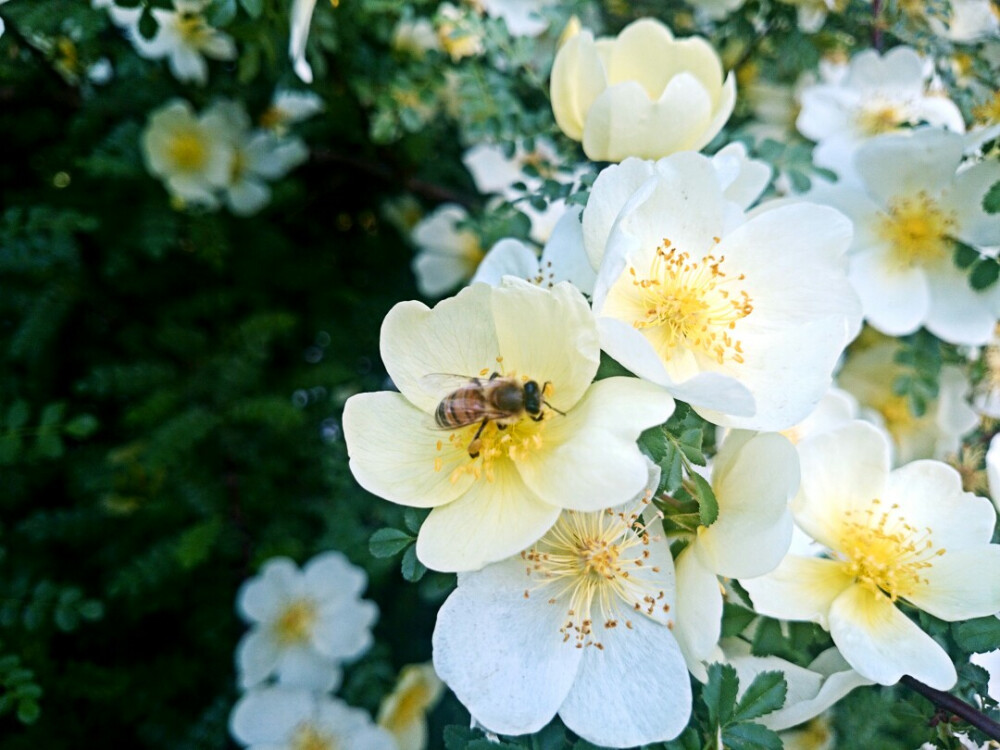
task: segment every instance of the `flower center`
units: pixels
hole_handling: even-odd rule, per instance
[[[924,191],[912,196],[897,197],[889,203],[888,213],[881,216],[877,230],[880,236],[893,249],[893,259],[900,269],[912,268],[949,256],[951,248],[950,234],[955,226],[954,217],[943,211]]]
[[[872,136],[895,131],[907,118],[906,114],[898,104],[882,100],[877,100],[863,106],[857,114],[856,120],[858,128],[867,136]]]
[[[247,171],[247,161],[245,153],[240,148],[234,149],[230,172],[230,182],[234,184],[239,183],[244,177]]]
[[[925,418],[917,417],[911,410],[906,397],[890,395],[874,407],[881,415],[885,423],[885,427],[897,442],[906,436],[917,432],[924,424]]]
[[[565,642],[572,639],[578,648],[591,645],[603,648],[593,627],[596,621],[608,629],[622,625],[632,630],[632,622],[622,615],[640,613],[662,622],[670,608],[662,584],[664,576],[660,567],[650,563],[649,544],[663,539],[649,535],[645,525],[640,522],[639,512],[628,513],[610,510],[586,513],[569,510],[563,512],[554,526],[536,545],[520,554],[528,564],[527,572],[535,586],[525,591],[526,599],[535,591],[547,596],[550,604],[568,604],[566,621],[560,629]]]
[[[932,528],[918,529],[901,517],[895,504],[884,510],[880,500],[875,498],[867,509],[847,511],[840,546],[847,570],[858,582],[873,591],[883,591],[894,603],[900,595],[905,598],[929,582],[920,573],[932,566],[932,558],[945,554],[944,548],[935,551],[931,538]]]
[[[184,131],[174,136],[170,143],[169,150],[170,157],[178,170],[188,172],[198,171],[203,167],[207,159],[207,151],[200,135],[195,131]]]
[[[285,646],[299,644],[308,641],[310,635],[318,614],[315,603],[307,599],[298,599],[289,604],[276,620],[273,625],[273,632],[279,643]]]
[[[305,724],[296,730],[291,743],[291,750],[338,750],[339,746],[334,737],[322,732],[315,727],[309,724]]]
[[[187,46],[200,47],[207,39],[210,35],[211,31],[207,24],[202,16],[195,14],[181,14],[176,21],[176,30],[181,39]]]
[[[700,350],[720,364],[727,360],[739,363],[744,361],[741,341],[731,335],[738,321],[748,316],[753,310],[752,301],[746,291],[738,286],[738,282],[745,280],[745,275],[729,276],[721,269],[726,256],[707,255],[700,261],[692,261],[688,253],[678,252],[666,238],[657,250],[646,278],[640,278],[633,267],[629,271],[641,314],[632,324],[639,329],[654,329],[668,355],[679,346]]]

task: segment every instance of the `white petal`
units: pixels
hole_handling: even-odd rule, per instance
[[[675,402],[663,389],[635,378],[612,377],[594,383],[580,402],[564,416],[553,415],[545,426],[542,446],[517,463],[517,467],[526,485],[543,500],[557,507],[594,511],[622,504],[641,492],[647,483],[648,473],[646,461],[635,443],[643,430],[665,422],[673,412]]]
[[[960,172],[942,199],[941,208],[955,213],[957,226],[956,235],[966,243],[982,247],[1000,245],[1000,227],[995,214],[989,214],[984,210],[982,201],[988,189],[1000,179],[1000,164],[994,161],[986,161],[974,165]]]
[[[579,207],[569,207],[557,222],[543,250],[541,262],[541,272],[543,276],[552,273],[555,281],[567,280],[585,294],[592,294],[596,280],[596,272],[591,266],[585,251],[583,233]]]
[[[374,603],[366,600],[348,600],[326,605],[320,608],[312,633],[311,644],[320,653],[336,661],[357,659],[371,647],[373,640],[370,630],[378,618],[378,608]]]
[[[653,166],[651,162],[635,158],[629,158],[616,165],[612,165],[602,170],[595,181],[583,215],[583,230],[585,247],[591,264],[595,270],[599,268],[614,223],[622,209],[631,197],[653,174]]]
[[[271,558],[262,568],[259,575],[243,582],[237,595],[237,610],[246,622],[269,622],[277,617],[288,600],[302,591],[303,584],[299,570],[293,561],[287,558]]]
[[[830,611],[830,630],[832,638],[846,660],[862,675],[880,684],[891,685],[907,674],[937,689],[948,690],[955,684],[957,677],[954,666],[943,648],[894,606],[887,596],[880,592],[875,593],[860,585],[852,585],[834,601]]]
[[[367,576],[364,570],[351,564],[342,553],[335,551],[328,551],[315,556],[305,565],[303,572],[308,592],[318,600],[342,600],[358,596],[363,592],[367,584]]]
[[[291,11],[289,49],[289,55],[294,65],[295,71],[301,80],[307,83],[312,82],[312,74],[311,69],[305,59],[306,45],[316,0],[294,0]]]
[[[240,742],[246,745],[254,745],[267,743],[282,744],[288,741],[294,728],[311,717],[314,707],[314,697],[307,691],[282,688],[264,688],[246,693],[236,704],[230,717],[229,726],[231,734]]]
[[[884,205],[901,195],[911,195],[921,190],[934,194],[951,181],[962,158],[964,140],[961,135],[931,128],[927,128],[910,135],[887,135],[872,139],[858,150],[856,157],[857,170],[865,181],[869,194],[879,199]]]
[[[1000,545],[991,545],[953,551],[933,559],[931,567],[920,572],[926,583],[906,595],[907,600],[919,608],[939,618],[949,621],[957,621],[992,615],[1000,611]]]
[[[703,663],[712,653],[719,640],[723,607],[723,598],[719,582],[715,574],[701,563],[695,550],[690,547],[682,552],[676,560],[677,594],[676,622],[674,632],[685,658],[688,668],[697,679],[707,680],[707,672]]]
[[[538,731],[550,721],[563,701],[576,675],[582,652],[571,642],[565,644],[560,631],[566,614],[561,607],[548,604],[542,597],[524,598],[524,589],[527,579],[523,560],[516,558],[461,576],[458,587],[439,610],[432,640],[434,668],[476,720],[493,731],[505,734],[521,734]]]
[[[254,628],[243,636],[237,646],[235,655],[240,687],[246,689],[254,686],[264,681],[273,672],[277,665],[280,657],[280,650],[265,628]]]
[[[879,331],[895,337],[915,332],[926,318],[930,307],[930,292],[925,271],[920,267],[906,268],[895,267],[890,248],[880,247],[853,256],[850,260],[849,278],[861,301],[866,320]]]
[[[970,288],[968,274],[954,266],[952,260],[948,258],[926,276],[930,292],[930,305],[925,323],[927,329],[946,342],[969,345],[984,345],[992,339],[997,320],[996,310],[997,288],[979,291]],[[993,221],[1000,224],[994,216]]]
[[[504,276],[511,275],[528,281],[539,275],[539,263],[536,251],[520,240],[508,238],[501,240],[485,255],[470,283],[483,282],[495,287],[499,285]]]
[[[811,621],[826,627],[829,609],[840,594],[853,584],[854,579],[845,569],[843,563],[825,559],[797,557],[790,555],[772,572],[764,576],[745,580],[740,582],[750,595],[756,612],[780,619]]]
[[[277,668],[278,683],[283,686],[324,692],[336,689],[340,684],[342,674],[337,662],[320,654],[312,648],[304,646],[292,646],[282,651]]]
[[[583,649],[583,658],[575,681],[559,711],[560,717],[572,731],[592,743],[607,747],[622,748],[669,740],[677,736],[688,723],[691,713],[691,689],[687,670],[679,648],[668,628],[644,617],[636,617],[632,630],[621,626],[594,630],[604,649],[589,646]],[[619,716],[622,720],[608,720]]]

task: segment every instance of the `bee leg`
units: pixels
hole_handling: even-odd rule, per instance
[[[539,413],[539,414],[535,416],[530,416],[533,421],[539,422],[543,421],[544,417],[543,413]]]
[[[480,424],[473,438],[470,442],[467,448],[470,458],[474,459],[478,457],[481,444],[480,437],[489,420],[488,418],[484,418]]]

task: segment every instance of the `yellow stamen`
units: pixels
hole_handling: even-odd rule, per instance
[[[203,168],[208,158],[208,153],[200,133],[193,130],[185,130],[174,135],[168,147],[170,159],[179,171],[195,172]]]
[[[890,202],[887,214],[881,215],[877,229],[879,235],[892,249],[894,262],[899,269],[911,268],[949,257],[952,246],[950,236],[956,226],[954,217],[940,208],[924,191],[911,196],[899,197]]]
[[[321,731],[312,725],[306,724],[296,730],[291,745],[292,750],[340,750],[340,744],[331,736]]]
[[[284,645],[291,645],[304,643],[309,639],[318,614],[315,603],[307,599],[298,599],[289,604],[273,624],[273,631],[278,642]]]

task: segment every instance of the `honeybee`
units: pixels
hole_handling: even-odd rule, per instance
[[[487,424],[492,421],[501,429],[516,423],[525,415],[535,421],[541,421],[544,417],[542,410],[543,405],[563,414],[545,401],[544,395],[548,382],[541,386],[534,380],[523,381],[515,377],[505,377],[494,371],[488,379],[443,375],[428,376],[424,379],[438,381],[444,379],[459,380],[459,385],[442,398],[435,411],[435,420],[438,427],[452,430],[479,423],[479,427],[467,448],[470,458],[478,457],[481,445],[480,437]]]

